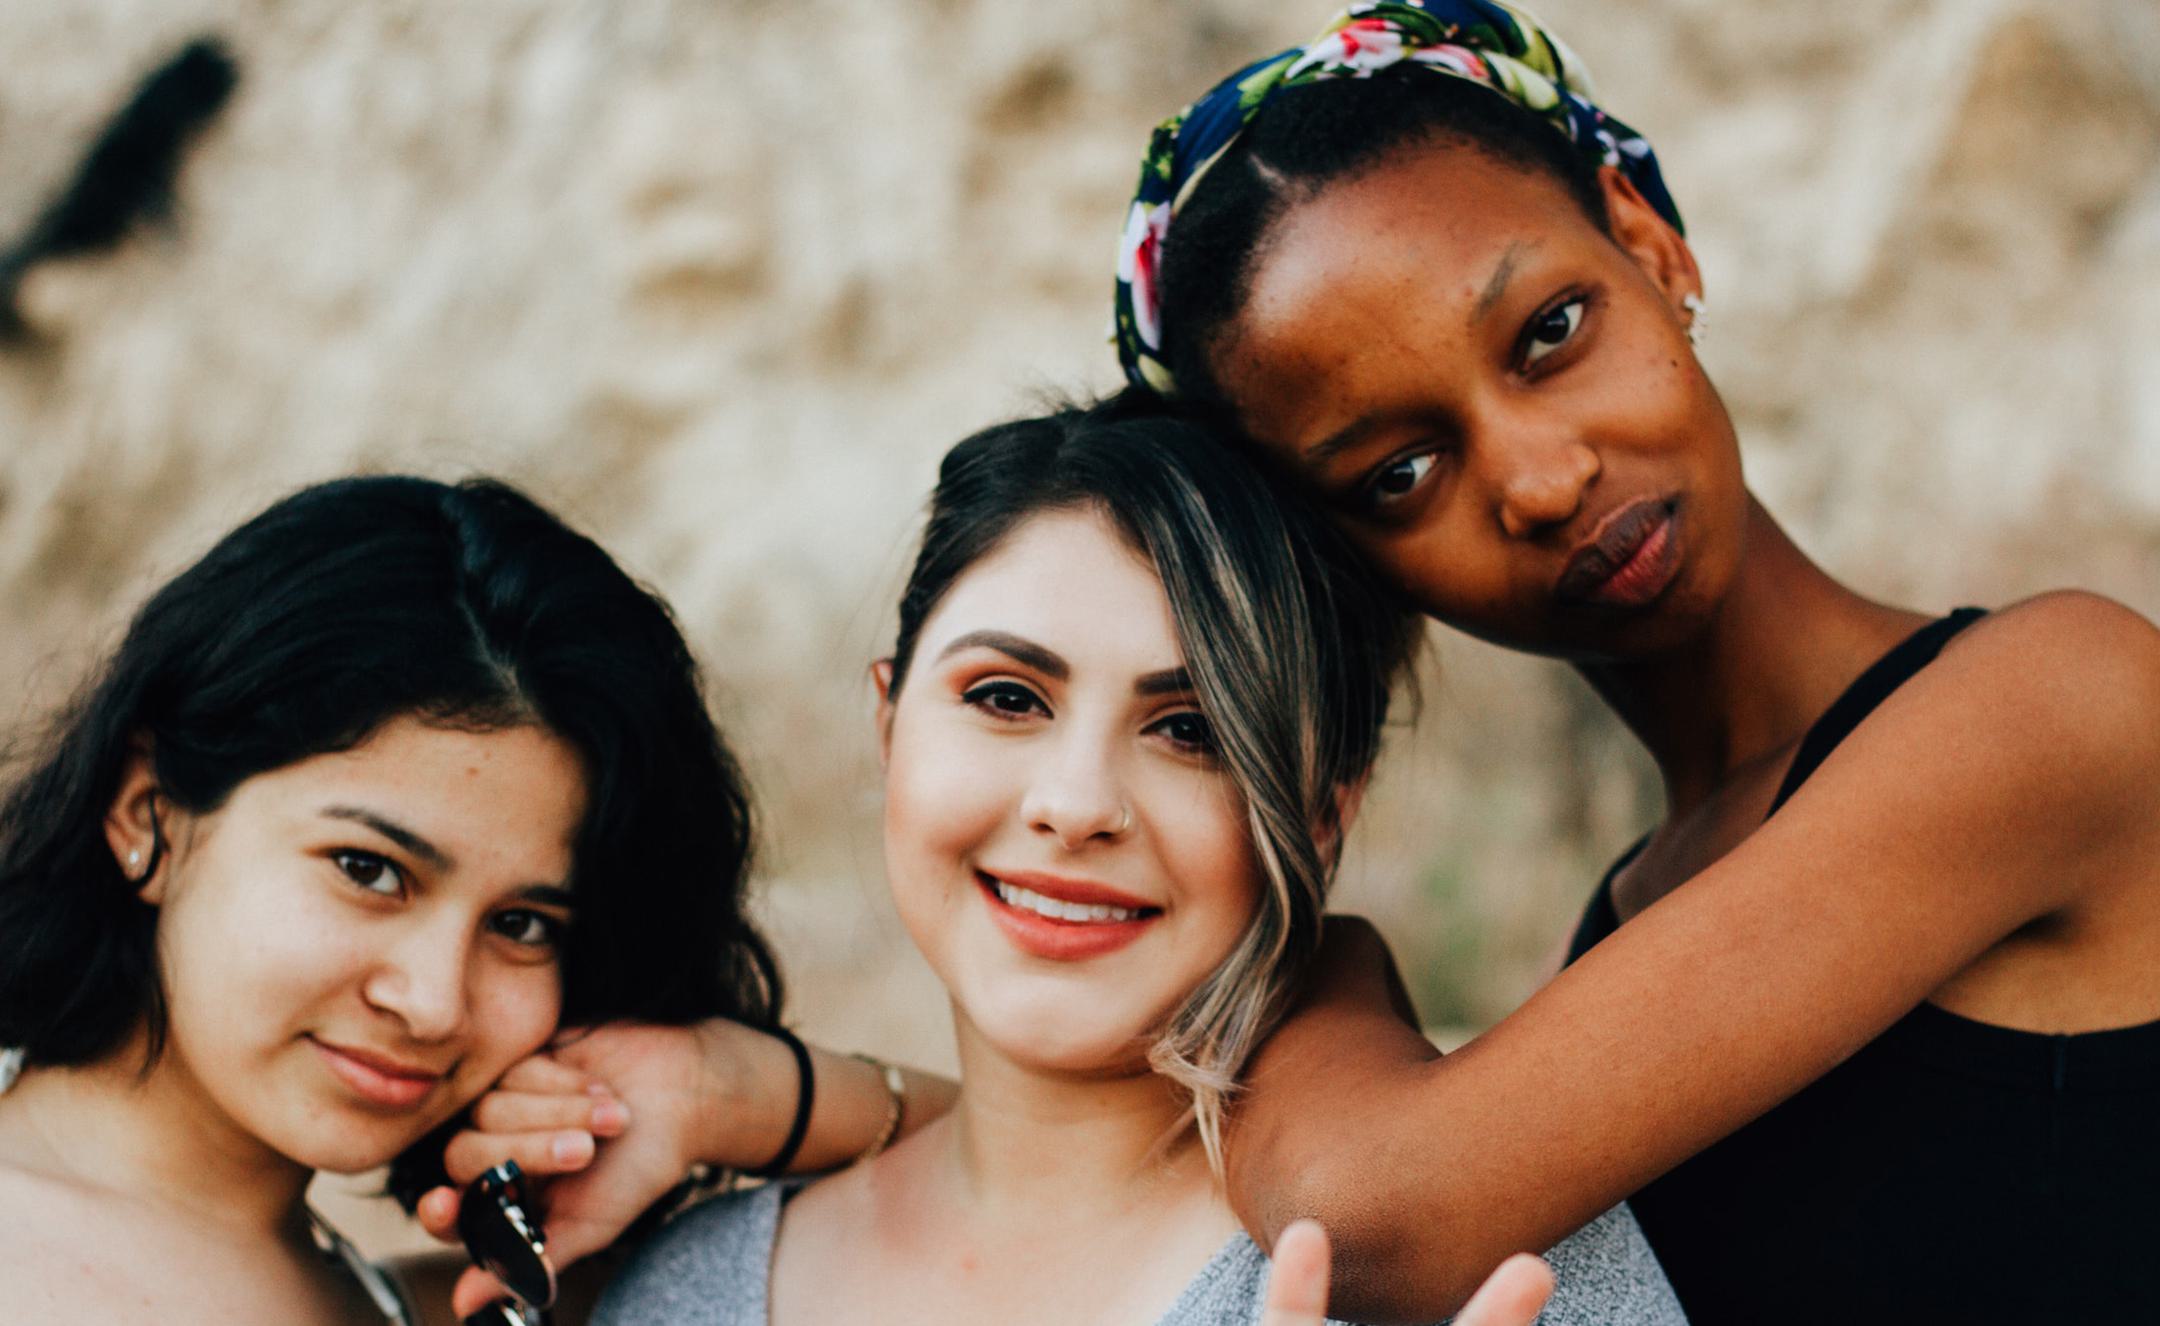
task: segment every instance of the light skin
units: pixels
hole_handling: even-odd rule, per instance
[[[810,1189],[788,1209],[776,1255],[772,1303],[775,1322],[868,1319],[933,1322],[1152,1320],[1236,1228],[1191,1133],[1178,1128],[1186,1100],[1146,1065],[1146,1047],[1169,1013],[1237,941],[1257,904],[1257,875],[1236,791],[1215,758],[1183,669],[1169,610],[1152,570],[1101,516],[1082,512],[1035,516],[956,581],[924,626],[908,677],[880,706],[887,761],[886,850],[897,910],[952,999],[963,1086],[953,1111],[875,1161]],[[1115,951],[1074,959],[1040,956],[1002,927],[990,882],[1042,877],[1106,885],[1146,906],[1143,931]]]
[[[956,582],[923,627],[910,671],[896,692],[889,662],[874,671],[887,776],[886,847],[898,911],[951,996],[965,1084],[956,1101],[908,1099],[909,1137],[880,1157],[810,1188],[787,1207],[771,1288],[773,1321],[1153,1321],[1236,1227],[1190,1130],[1180,1130],[1185,1098],[1146,1066],[1146,1047],[1165,1017],[1228,952],[1257,905],[1257,872],[1235,788],[1212,758],[1155,572],[1101,516],[1071,511],[1035,516]],[[698,1089],[657,1090],[610,1078],[639,1120],[590,1167],[548,1165],[546,1126],[575,1127],[590,1077],[564,1063],[574,1046],[519,1067],[501,1114],[452,1146],[451,1171],[477,1168],[522,1146],[543,1169],[624,1194],[620,1207],[559,1181],[550,1193],[551,1247],[561,1261],[560,1225],[607,1240],[677,1176],[709,1126],[687,1123]],[[1110,885],[1155,913],[1141,936],[1111,952],[1072,960],[1034,954],[996,921],[990,882],[1036,876]],[[1266,1304],[1268,1326],[1311,1326],[1325,1315],[1329,1275],[1325,1234],[1307,1221],[1283,1234]],[[619,1066],[735,1094],[731,1028],[715,1024],[648,1043]],[[1533,1256],[1505,1265],[1461,1321],[1478,1326],[1524,1326],[1550,1295],[1551,1273]],[[637,1181],[618,1151],[644,1134],[651,1155],[678,1158]],[[461,1312],[483,1304],[493,1285],[472,1277],[457,1289]],[[446,1233],[452,1208],[446,1192],[422,1217]],[[765,1096],[787,1098],[793,1069],[773,1069]],[[588,1040],[650,1029],[608,1028]]]
[[[1614,170],[1602,175],[1612,234],[1602,234],[1559,184],[1459,146],[1428,143],[1292,208],[1255,271],[1250,301],[1216,355],[1224,388],[1270,463],[1318,493],[1370,556],[1434,617],[1501,644],[1568,659],[1643,741],[1664,775],[1668,815],[1613,889],[1624,927],[1485,1036],[1443,1060],[1394,1013],[1385,949],[1354,926],[1333,926],[1311,1000],[1260,1054],[1231,1142],[1232,1197],[1258,1234],[1316,1214],[1337,1242],[1338,1310],[1379,1319],[1442,1315],[1508,1250],[1555,1239],[1821,1074],[1924,999],[1975,1020],[2065,1034],[2145,1022],[2160,1012],[2160,631],[2121,606],[2081,593],[2050,594],[1997,612],[1962,634],[1846,741],[1773,820],[1764,815],[1803,732],[1869,664],[1928,618],[1859,597],[1810,563],[1743,486],[1731,422],[1687,346],[1685,298],[1702,287],[1688,248]],[[1590,596],[1566,592],[1569,562],[1637,502],[1663,542]]]
[[[165,1053],[144,1073],[141,1036],[105,1060],[77,1068],[31,1068],[0,1102],[0,1276],[9,1320],[212,1320],[241,1323],[380,1322],[380,1312],[314,1250],[301,1199],[314,1171],[359,1172],[388,1162],[540,1045],[554,1028],[559,1004],[558,937],[570,919],[571,843],[583,813],[584,781],[574,753],[534,727],[469,733],[398,718],[351,750],[318,756],[244,780],[216,810],[191,816],[158,791],[145,751],[131,761],[104,828],[116,862],[156,863],[140,893],[157,911],[157,951],[171,1019]]]

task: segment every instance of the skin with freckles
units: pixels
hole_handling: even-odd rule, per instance
[[[32,1067],[0,1104],[0,1283],[10,1287],[9,1320],[74,1320],[132,1315],[150,1304],[162,1320],[380,1322],[380,1314],[312,1249],[299,1199],[313,1171],[357,1172],[383,1164],[462,1108],[554,1030],[560,1000],[557,943],[571,917],[572,841],[584,814],[584,779],[577,757],[555,736],[531,726],[475,733],[398,718],[350,750],[312,757],[244,780],[215,811],[189,816],[158,795],[144,760],[131,764],[105,825],[116,860],[149,859],[153,834],[169,844],[141,895],[158,910],[157,951],[170,1017],[167,1048],[145,1074],[140,1039],[106,1061],[72,1069]],[[118,1241],[133,1253],[81,1277],[52,1273],[75,1249]]]
[[[1257,251],[1245,307],[1213,345],[1213,372],[1263,462],[1318,496],[1385,575],[1432,617],[1488,640],[1571,662],[1658,760],[1667,815],[1612,888],[1622,927],[1486,1035],[1443,1060],[1397,1015],[1383,950],[1355,926],[1333,925],[1310,998],[1257,1057],[1230,1142],[1231,1195],[1258,1238],[1316,1214],[1335,1242],[1337,1311],[1383,1318],[1443,1315],[1508,1251],[1541,1246],[1804,1087],[1924,1000],[1980,1022],[2055,1034],[2131,1026],[2160,1013],[2160,631],[2117,603],[2066,591],[2000,609],[1959,636],[1848,738],[1774,819],[1764,816],[1805,731],[1863,670],[1930,616],[1866,600],[1813,565],[1744,486],[1733,425],[1685,337],[1700,276],[1685,243],[1612,168],[1601,173],[1612,228],[1604,234],[1558,183],[1451,142],[1413,145],[1290,204]]]

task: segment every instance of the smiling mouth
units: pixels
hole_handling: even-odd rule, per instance
[[[1615,510],[1600,521],[1588,540],[1573,552],[1554,586],[1554,599],[1565,605],[1643,606],[1657,598],[1671,582],[1678,568],[1677,522],[1678,501],[1671,498],[1642,498]]]
[[[1119,949],[1139,938],[1164,910],[1103,887],[1062,881],[1031,888],[1035,878],[1025,884],[977,870],[976,879],[996,924],[1014,945],[1032,956],[1057,961],[1073,961],[1094,957]],[[1051,896],[1051,890],[1068,896]]]
[[[408,1110],[424,1102],[447,1075],[395,1066],[365,1052],[336,1046],[309,1035],[308,1042],[323,1058],[328,1069],[353,1094],[369,1105],[386,1110]]]

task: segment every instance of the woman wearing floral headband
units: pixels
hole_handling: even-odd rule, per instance
[[[1258,1059],[1230,1148],[1233,1193],[1256,1232],[1316,1214],[1335,1238],[1344,1312],[1420,1316],[1444,1311],[1508,1249],[1541,1246],[1628,1196],[1695,1322],[2160,1320],[2159,1240],[2160,898],[2160,632],[2122,605],[2073,591],[1941,618],[1868,601],[1812,564],[1744,485],[1732,420],[1693,354],[1703,283],[1647,143],[1596,106],[1573,55],[1519,10],[1482,0],[1357,5],[1315,42],[1243,69],[1155,132],[1120,254],[1116,338],[1129,377],[1235,429],[1264,467],[1321,500],[1372,562],[1428,615],[1482,638],[1572,663],[1655,756],[1668,814],[1599,884],[1567,970],[1499,1026],[1444,1060],[1386,1010],[1385,963],[1353,929],[1339,926],[1317,992]]]

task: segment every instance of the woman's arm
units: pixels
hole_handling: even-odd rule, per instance
[[[1487,1033],[1443,1060],[1389,1009],[1386,966],[1368,935],[1332,935],[1310,999],[1258,1055],[1230,1137],[1232,1201],[1263,1244],[1296,1216],[1318,1217],[1335,1242],[1336,1311],[1360,1319],[1435,1319],[1454,1309],[1508,1253],[1543,1248],[1829,1070],[2023,924],[2064,912],[2129,879],[2153,884],[2160,848],[2160,634],[2132,612],[2086,595],[2052,595],[1982,621],[1878,709],[1778,814],[1724,858],[1634,918]]]
[[[613,1024],[564,1037],[552,1050],[519,1064],[474,1108],[474,1128],[453,1138],[444,1158],[451,1178],[460,1185],[506,1159],[543,1181],[550,1256],[559,1270],[610,1246],[636,1218],[677,1185],[695,1162],[742,1170],[763,1165],[780,1150],[797,1108],[798,1072],[792,1053],[779,1039],[740,1023],[717,1019],[689,1027]],[[800,1173],[839,1167],[863,1153],[884,1128],[892,1100],[879,1069],[853,1057],[811,1047],[815,1085],[809,1130],[791,1168]],[[906,1102],[900,1121],[902,1136],[950,1109],[954,1086],[936,1076],[903,1069]],[[439,1188],[425,1197],[417,1213],[431,1234],[455,1242],[456,1192]],[[490,1276],[469,1269],[453,1295],[460,1316],[479,1310],[500,1291]]]

